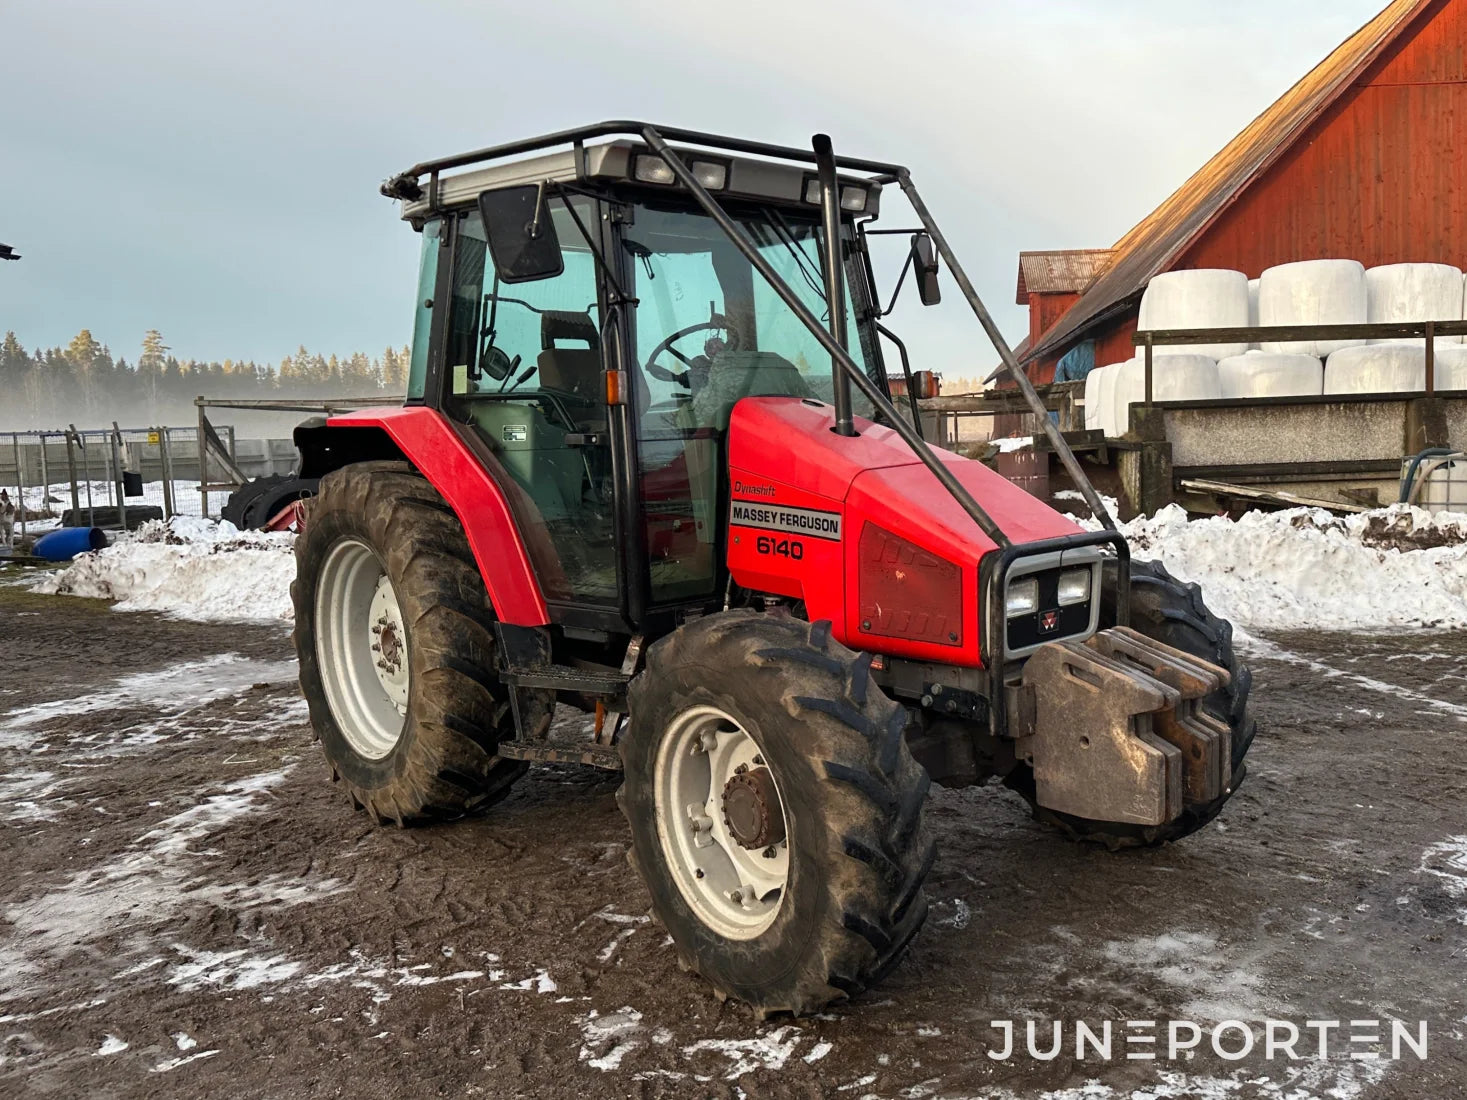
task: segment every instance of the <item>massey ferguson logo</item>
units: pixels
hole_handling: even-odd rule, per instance
[[[1058,627],[1060,614],[1058,609],[1043,612],[1040,617],[1040,631],[1045,633],[1054,631]]]
[[[730,504],[730,525],[759,528],[797,535],[805,535],[838,542],[841,537],[841,513],[809,509],[757,504],[733,499]]]

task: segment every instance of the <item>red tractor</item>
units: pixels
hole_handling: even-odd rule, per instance
[[[898,962],[926,917],[923,883],[935,855],[923,818],[929,784],[974,785],[998,775],[1059,829],[1115,847],[1175,840],[1211,820],[1240,782],[1254,728],[1246,709],[1250,675],[1234,659],[1230,628],[1157,565],[1130,561],[1127,546],[959,266],[903,167],[835,156],[822,136],[810,151],[617,121],[417,165],[383,185],[423,241],[407,404],[306,423],[297,432],[302,477],[321,479],[297,545],[296,644],[311,719],[335,778],[374,820],[404,825],[465,817],[501,799],[532,761],[573,761],[621,771],[631,855],[683,964],[760,1012],[808,1012],[863,990]],[[1089,533],[980,464],[927,446],[915,403],[900,412],[890,401],[882,339],[894,346],[911,383],[905,348],[884,325],[869,243],[881,232],[908,237],[905,265],[924,303],[936,301],[939,263],[947,267],[1105,529]],[[882,191],[897,184],[921,225],[877,228]],[[550,734],[557,704],[595,714],[577,741]]]

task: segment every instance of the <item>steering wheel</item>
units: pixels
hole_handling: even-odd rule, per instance
[[[728,332],[728,350],[738,350],[740,346],[738,332],[724,317],[716,315],[708,321],[697,323],[674,332],[659,343],[648,356],[644,369],[653,377],[665,382],[674,382],[690,389],[689,374],[694,365],[693,361],[675,348],[673,344],[697,332],[708,330],[722,330]],[[680,373],[676,373],[654,362],[663,352],[668,352],[683,363],[686,369]]]

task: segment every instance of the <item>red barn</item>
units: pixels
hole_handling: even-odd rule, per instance
[[[1141,294],[1150,278],[1161,272],[1193,268],[1232,268],[1256,278],[1267,267],[1290,261],[1347,257],[1371,266],[1400,262],[1441,262],[1467,268],[1467,145],[1457,127],[1467,123],[1467,0],[1395,0],[1268,109],[1110,250],[1021,254],[1018,302],[1030,307],[1030,335],[1017,351],[1035,381],[1049,381],[1060,356],[1084,340],[1094,340],[1097,365],[1130,358]]]

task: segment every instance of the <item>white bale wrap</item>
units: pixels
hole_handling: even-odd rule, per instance
[[[1329,355],[1325,369],[1324,394],[1364,394],[1423,391],[1425,379],[1425,349],[1421,345],[1399,344],[1377,344],[1346,348]]]
[[[1365,324],[1368,316],[1368,300],[1364,266],[1355,260],[1312,260],[1286,264],[1267,269],[1261,275],[1259,293],[1259,319],[1262,326],[1303,326],[1337,324]],[[1289,354],[1308,354],[1323,357],[1341,349],[1361,345],[1364,341],[1264,341],[1262,351]]]
[[[1464,276],[1461,270],[1451,265],[1429,263],[1401,263],[1367,269],[1368,319],[1371,324],[1460,320],[1463,315]],[[1461,336],[1436,337],[1436,346],[1462,343]],[[1373,344],[1400,342],[1402,340],[1371,340]],[[1420,339],[1403,342],[1425,345]]]
[[[1083,395],[1086,431],[1097,430],[1099,426],[1101,409],[1100,392],[1103,373],[1110,367],[1095,367],[1086,375]]]
[[[1108,437],[1113,437],[1115,433],[1112,418],[1112,400],[1115,383],[1121,364],[1112,364],[1099,369],[1100,377],[1097,381],[1096,390],[1095,428],[1099,429]]]
[[[1438,347],[1435,359],[1435,374],[1434,387],[1436,391],[1467,391],[1467,344],[1456,344]]]
[[[1217,366],[1221,398],[1229,399],[1286,396],[1317,396],[1323,393],[1324,367],[1320,360],[1313,355],[1295,355],[1255,351],[1220,361]]]
[[[1219,269],[1196,269],[1169,272],[1153,276],[1141,300],[1138,326],[1140,330],[1240,328],[1248,325],[1248,279],[1242,272]],[[1154,353],[1165,355],[1198,355],[1216,359],[1244,353],[1247,344],[1191,344],[1166,347],[1158,345]]]
[[[1177,401],[1215,399],[1220,397],[1217,363],[1210,357],[1198,355],[1169,355],[1155,357],[1153,363],[1153,401]],[[1117,367],[1111,404],[1111,421],[1115,430],[1106,432],[1108,437],[1120,437],[1129,430],[1129,405],[1145,401],[1145,359],[1139,357]]]

